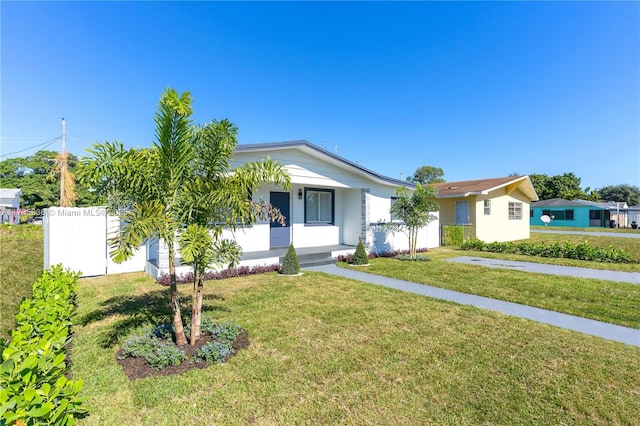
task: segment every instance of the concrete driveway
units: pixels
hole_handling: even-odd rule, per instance
[[[446,259],[446,261],[460,263],[496,268],[519,270],[520,271],[554,275],[558,275],[597,279],[640,284],[640,272],[627,272],[603,270],[599,270],[587,268],[562,266],[528,262],[467,256],[461,256],[459,257]]]
[[[640,238],[640,230],[636,230],[634,233],[629,232],[621,233],[601,231],[575,231],[553,230],[537,230],[531,229],[530,232],[533,233],[547,233],[558,234],[596,236],[618,237],[623,238]]]

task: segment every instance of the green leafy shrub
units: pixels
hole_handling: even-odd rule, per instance
[[[49,271],[45,271],[33,285],[32,298],[23,300],[16,318],[16,329],[12,332],[11,341],[2,349],[2,364],[0,368],[0,425],[19,423],[29,425],[43,424],[64,425],[71,425],[75,423],[75,415],[86,413],[87,409],[83,404],[84,400],[79,394],[84,382],[69,380],[65,375],[68,369],[65,361],[66,353],[66,346],[70,340],[71,317],[73,312],[79,274],[63,270],[61,266],[55,266]]]
[[[233,354],[233,349],[230,345],[219,342],[208,342],[196,351],[196,354],[194,358],[194,363],[199,363],[205,361],[212,363],[217,363],[224,362],[227,358]]]
[[[443,226],[443,245],[448,246],[461,246],[464,241],[464,230],[462,226],[458,225],[452,225],[450,226]]]
[[[299,260],[292,243],[290,245],[287,252],[284,258],[282,266],[280,273],[284,275],[298,275],[300,271]]]
[[[475,238],[464,243],[461,247],[463,250],[518,254],[533,256],[553,258],[561,258],[618,263],[631,263],[630,256],[623,250],[615,248],[612,245],[607,248],[595,248],[590,246],[588,242],[584,242],[577,244],[568,241],[561,245],[557,241],[547,246],[544,242],[536,245],[524,242],[523,243],[515,244],[508,242],[503,243],[495,242],[487,244]]]
[[[367,253],[361,238],[360,237],[353,257],[353,259],[352,264],[357,265],[365,265],[369,264],[369,261]]]
[[[121,348],[118,359],[124,359],[128,357],[144,358],[148,365],[153,368],[162,369],[170,365],[176,366],[187,360],[187,354],[173,343],[174,330],[171,324],[158,324],[156,325],[143,327],[127,337]],[[233,346],[235,339],[245,332],[241,326],[228,322],[216,324],[210,316],[205,314],[201,319],[201,333],[209,335],[214,340],[207,343],[197,350],[191,362],[199,363],[205,361],[213,363],[224,362],[235,353]],[[190,321],[185,321],[185,333],[190,334]]]

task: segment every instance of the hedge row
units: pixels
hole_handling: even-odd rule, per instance
[[[472,239],[462,244],[461,249],[466,250],[518,254],[533,256],[553,258],[562,258],[615,263],[632,263],[628,254],[623,250],[610,246],[607,248],[591,247],[588,242],[575,244],[569,241],[562,244],[554,243],[547,245],[543,242],[537,244],[533,244],[525,242],[516,244],[509,242],[498,243],[500,242],[486,243],[478,239]]]
[[[88,412],[79,393],[83,384],[81,380],[75,381],[67,379],[66,348],[71,339],[70,334],[79,274],[63,270],[61,266],[55,266],[50,271],[46,271],[33,283],[32,298],[23,300],[16,315],[16,328],[11,334],[11,339],[2,352],[2,364],[0,368],[0,425],[75,425],[74,415]]]

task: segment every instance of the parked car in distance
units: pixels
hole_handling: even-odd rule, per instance
[[[42,225],[43,223],[43,219],[41,216],[37,216],[27,220],[27,223],[35,225]]]

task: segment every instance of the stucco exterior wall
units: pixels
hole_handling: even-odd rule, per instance
[[[476,238],[489,242],[497,241],[502,242],[530,238],[529,217],[530,203],[527,197],[518,190],[514,190],[511,194],[506,194],[504,187],[486,194],[472,195],[467,197],[439,199],[440,209],[440,223],[446,225],[455,225],[455,207],[456,201],[467,201],[469,206],[469,221],[474,227]],[[517,202],[522,203],[522,220],[509,220],[508,207],[509,202]],[[484,215],[484,200],[491,200],[491,215]]]
[[[592,224],[590,220],[590,210],[597,210],[592,207],[586,206],[570,206],[566,207],[532,207],[529,209],[533,211],[533,216],[530,216],[530,225],[537,226],[542,226],[546,225],[539,219],[543,215],[543,211],[549,210],[552,216],[554,215],[554,211],[574,210],[574,220],[553,220],[546,226],[555,227],[559,226],[576,227],[585,227],[594,226],[599,227],[607,225],[605,218],[605,211],[601,209],[601,215],[602,219]]]

